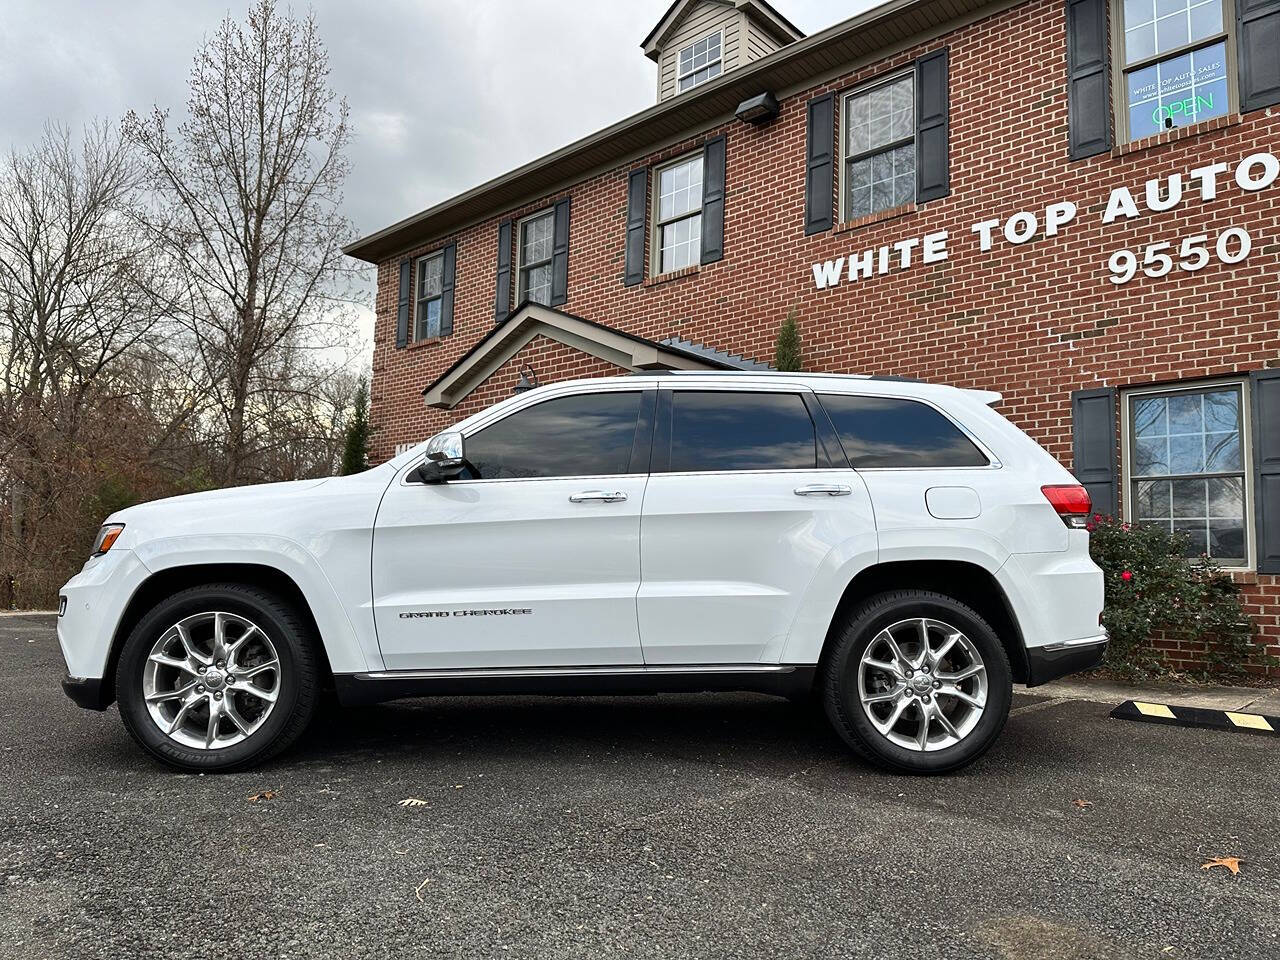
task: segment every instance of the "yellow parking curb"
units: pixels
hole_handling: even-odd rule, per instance
[[[1116,707],[1109,715],[1113,718],[1200,728],[1236,730],[1280,737],[1280,718],[1255,714],[1128,700]]]
[[[1226,715],[1229,720],[1238,727],[1242,727],[1270,732],[1276,732],[1265,716],[1245,714],[1227,711]]]

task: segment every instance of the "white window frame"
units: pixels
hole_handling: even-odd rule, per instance
[[[1249,378],[1236,376],[1202,381],[1185,381],[1154,386],[1122,389],[1120,394],[1121,424],[1121,474],[1119,478],[1123,520],[1128,523],[1136,522],[1134,506],[1137,478],[1133,476],[1133,447],[1132,408],[1135,399],[1152,396],[1200,393],[1223,387],[1231,387],[1240,389],[1241,438],[1244,503],[1245,560],[1243,564],[1216,564],[1223,572],[1253,572],[1256,568],[1256,529],[1254,476],[1252,450],[1251,396]],[[1205,474],[1192,474],[1188,477],[1199,477]]]
[[[516,290],[516,303],[524,302],[526,296],[527,274],[530,270],[551,265],[554,258],[555,232],[555,220],[554,207],[548,207],[521,218],[515,225],[516,233],[515,265],[517,277]],[[524,240],[524,228],[527,223],[549,217],[551,224],[551,235],[552,241],[547,258],[526,265],[522,263]],[[550,301],[550,295],[548,295],[548,305]]]
[[[654,168],[652,174],[651,191],[652,202],[651,217],[652,227],[650,240],[651,246],[651,275],[656,277],[688,267],[665,269],[662,260],[662,228],[696,216],[702,216],[704,209],[702,193],[700,193],[697,207],[681,214],[664,219],[660,218],[661,184],[661,176],[663,172],[700,158],[704,163],[703,173],[704,183],[706,174],[704,153],[699,150],[679,156]],[[701,259],[702,237],[700,228],[699,239],[699,255],[690,266],[699,264]]]
[[[424,305],[436,300],[443,302],[443,282],[444,250],[440,249],[424,255],[416,259],[414,265],[414,315],[412,327],[412,340],[416,341],[440,338],[439,334],[435,337],[431,337],[420,331],[420,324],[425,320],[420,313]],[[421,296],[422,292],[423,264],[438,258],[441,262],[442,278],[442,292],[434,297],[425,298]]]
[[[705,35],[680,48],[676,55],[676,66],[677,70],[676,85],[676,93],[682,93],[704,83],[708,82],[724,73],[724,30],[722,28]],[[720,53],[714,60],[710,59],[700,67],[682,70],[681,61],[685,52],[691,49],[699,43],[708,40],[713,37],[718,37],[717,47]],[[687,86],[682,85],[685,79],[703,70],[707,70],[714,65],[719,65],[719,70],[701,80],[694,81]]]
[[[1113,97],[1117,143],[1124,144],[1131,143],[1127,76],[1131,73],[1191,52],[1199,51],[1220,42],[1225,44],[1228,103],[1225,117],[1239,112],[1239,86],[1236,31],[1236,0],[1222,0],[1222,30],[1217,34],[1131,63],[1127,63],[1126,34],[1127,27],[1124,17],[1124,0],[1112,0],[1111,14],[1113,70]]]
[[[920,93],[915,87],[915,71],[913,67],[891,73],[860,85],[841,94],[839,101],[840,107],[838,122],[839,156],[840,160],[839,175],[839,222],[847,222],[849,166],[852,162],[885,153],[903,146],[916,143],[916,130],[913,122],[911,137],[898,140],[873,150],[857,154],[848,154],[848,102],[854,98],[865,95],[880,87],[889,85],[910,77],[912,81],[913,113]],[[916,198],[916,187],[913,187],[913,203]],[[882,211],[873,211],[872,215]]]

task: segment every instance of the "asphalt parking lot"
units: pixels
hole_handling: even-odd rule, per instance
[[[1015,714],[988,757],[962,774],[933,780],[881,775],[856,762],[814,716],[783,701],[755,695],[678,696],[614,699],[445,699],[325,713],[299,746],[265,768],[229,776],[184,776],[157,767],[133,746],[115,714],[83,712],[63,696],[52,617],[0,618],[0,954],[7,958],[170,956],[229,957],[996,957],[1001,958],[1280,957],[1280,738],[1112,721],[1103,704],[1015,697]],[[1240,875],[1200,865],[1223,855],[1241,858]]]

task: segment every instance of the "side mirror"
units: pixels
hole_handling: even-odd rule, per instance
[[[426,454],[428,460],[439,463],[443,466],[460,465],[465,458],[465,443],[463,435],[459,432],[449,431],[436,435],[428,443]]]
[[[454,467],[443,467],[439,461],[425,460],[406,477],[409,482],[427,484],[442,484],[454,479],[461,474],[463,467],[461,463]]]
[[[466,467],[464,438],[460,432],[446,432],[437,435],[429,441],[426,453],[427,459],[408,476],[409,481],[429,484],[438,484],[447,482],[458,477]]]

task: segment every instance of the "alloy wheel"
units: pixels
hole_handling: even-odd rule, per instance
[[[204,750],[218,750],[242,742],[261,728],[273,711],[280,693],[281,671],[277,649],[266,632],[244,616],[211,610],[186,617],[166,629],[154,643],[143,668],[143,691],[148,715],[166,737],[184,746]]]
[[[986,707],[988,688],[986,665],[972,641],[959,629],[943,621],[927,618],[902,619],[878,631],[864,651],[858,668],[858,692],[862,708],[874,728],[885,738],[901,748],[922,752],[942,750],[961,742],[978,724]]]

